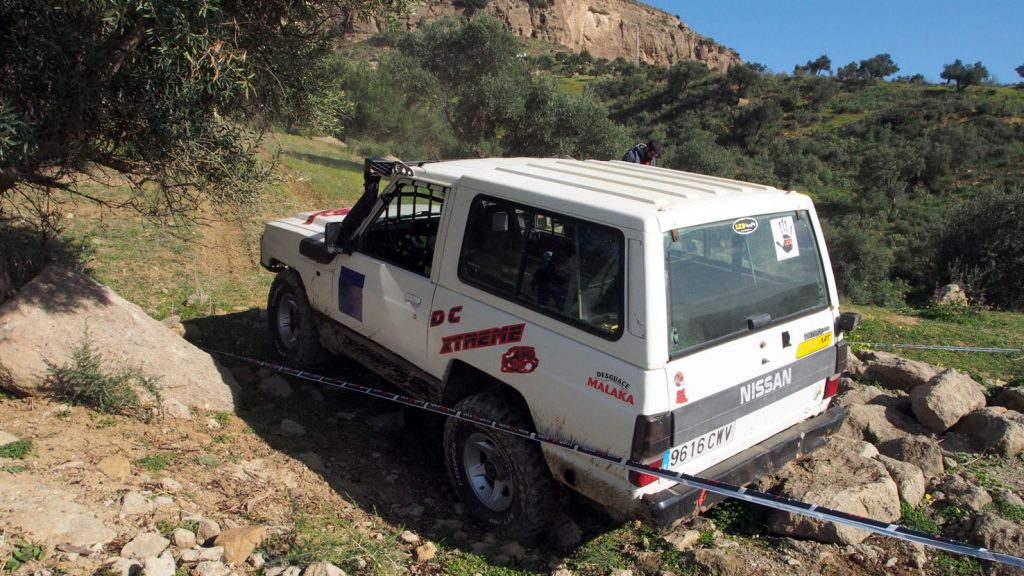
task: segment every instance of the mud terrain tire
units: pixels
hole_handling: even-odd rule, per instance
[[[313,368],[325,365],[330,359],[330,353],[322,347],[312,308],[308,302],[300,275],[293,270],[285,270],[278,273],[270,289],[267,307],[267,317],[269,333],[274,350],[287,365],[299,368]]]
[[[533,540],[548,526],[556,508],[555,486],[538,444],[510,434],[450,417],[445,424],[444,445],[446,465],[452,484],[470,516],[496,533],[521,541]],[[520,428],[530,428],[529,422],[508,396],[490,391],[470,396],[457,403],[455,409]]]

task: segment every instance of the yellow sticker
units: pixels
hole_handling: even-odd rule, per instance
[[[796,354],[796,358],[800,358],[827,347],[831,344],[833,335],[832,332],[828,332],[802,342],[798,347]]]

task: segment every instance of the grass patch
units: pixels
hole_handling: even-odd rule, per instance
[[[27,540],[21,539],[14,543],[12,555],[4,564],[4,569],[10,572],[15,572],[25,564],[33,561],[42,560],[46,554],[46,549],[44,545],[31,542]]]
[[[212,441],[215,443],[228,443],[232,440],[232,435],[228,434],[217,434],[212,437]]]
[[[1019,523],[1024,521],[1024,507],[1015,505],[1000,499],[995,499],[990,507],[993,511],[1004,519]]]
[[[6,464],[0,465],[0,472],[4,472],[12,474],[16,474],[27,471],[31,468],[27,464],[21,463],[15,464]]]
[[[941,534],[941,528],[935,520],[930,517],[925,507],[915,507],[906,502],[901,500],[900,504],[901,512],[899,523],[908,528],[936,535]]]
[[[175,464],[177,460],[177,454],[167,452],[163,452],[145,456],[145,457],[135,460],[135,463],[142,468],[151,472],[159,472]]]
[[[222,427],[226,427],[230,423],[231,417],[230,413],[224,412],[215,412],[210,416],[214,421]]]
[[[913,344],[1024,349],[1024,314],[998,311],[963,309],[946,306],[897,310],[864,306],[855,306],[863,315],[861,326],[846,337],[851,343],[868,342],[886,344]],[[983,384],[990,385],[996,380],[1012,382],[1024,376],[1019,355],[935,350],[893,349],[873,346],[868,348],[891,351],[905,358],[927,362],[935,365],[954,368],[970,375]],[[854,344],[855,349],[863,348]]]
[[[221,464],[221,460],[217,456],[210,454],[203,454],[197,456],[195,460],[196,464],[206,467],[213,468],[217,467]]]
[[[982,564],[974,558],[967,556],[952,555],[944,552],[937,552],[931,556],[931,562],[936,574],[943,576],[972,576],[984,574],[984,570]]]
[[[27,455],[31,453],[34,447],[32,439],[22,439],[6,444],[0,446],[0,458],[13,459],[24,459]]]
[[[525,576],[537,573],[532,570],[528,571],[518,570],[510,568],[490,565],[481,557],[460,550],[456,550],[444,555],[441,573],[453,576],[471,576],[479,574],[481,576]]]
[[[356,521],[329,508],[312,515],[297,509],[293,509],[293,530],[269,539],[260,547],[270,565],[277,562],[301,566],[320,561],[329,562],[348,571],[354,571],[361,560],[367,566],[359,570],[359,574],[370,574],[382,576],[404,572],[404,555],[395,535],[373,538],[373,532],[388,533],[386,528],[356,526]]]
[[[717,504],[707,513],[718,529],[726,534],[748,536],[765,533],[765,527],[757,518],[752,509],[742,501],[728,499]]]
[[[59,367],[50,365],[47,382],[56,391],[57,395],[75,404],[85,405],[104,413],[114,413],[144,418],[147,414],[139,390],[143,391],[159,404],[160,397],[159,379],[143,373],[140,368],[113,365],[93,347],[87,329],[77,347],[73,350],[71,362]]]

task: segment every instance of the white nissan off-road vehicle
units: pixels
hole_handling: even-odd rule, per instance
[[[267,224],[261,241],[262,265],[277,274],[268,301],[269,330],[275,349],[289,365],[308,366],[322,363],[330,352],[350,356],[412,396],[668,469],[741,485],[821,446],[843,421],[843,410],[829,406],[847,357],[843,333],[857,326],[856,314],[840,314],[836,288],[817,215],[808,196],[761,185],[621,162],[557,159],[496,158],[408,164],[377,159],[366,160],[364,194],[353,207],[304,213]],[[450,418],[443,429],[446,465],[456,491],[473,517],[510,535],[529,539],[549,524],[561,483],[623,516],[641,517],[662,528],[707,508],[719,497],[574,452]]]

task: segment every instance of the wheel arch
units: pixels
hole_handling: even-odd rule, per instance
[[[514,387],[467,363],[460,361],[454,361],[450,366],[446,375],[441,396],[441,403],[446,406],[452,406],[467,397],[482,392],[491,392],[505,396],[523,416],[527,418],[531,427],[535,429],[535,424],[530,406],[523,395]]]

